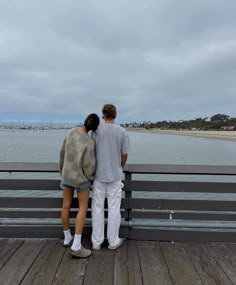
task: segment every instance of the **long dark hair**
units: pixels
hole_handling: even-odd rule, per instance
[[[91,114],[89,114],[85,120],[84,123],[85,128],[86,126],[87,131],[93,130],[91,131],[96,131],[96,129],[97,129],[100,122],[100,120],[98,116],[96,115],[98,114],[93,113]]]

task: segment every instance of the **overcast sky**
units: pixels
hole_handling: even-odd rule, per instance
[[[76,0],[0,0],[0,120],[28,120],[74,122],[81,121],[88,113],[95,112],[101,116],[101,109],[104,103],[112,103],[116,105],[118,114],[117,121],[121,122],[193,119],[199,117],[205,117],[220,113],[235,117],[236,113],[236,0],[119,0],[115,1],[109,0],[80,1]]]

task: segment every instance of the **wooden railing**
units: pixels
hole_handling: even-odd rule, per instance
[[[121,206],[122,220],[120,235],[127,238],[134,239],[182,241],[186,240],[217,241],[236,241],[236,180],[232,181],[226,177],[232,176],[236,177],[236,166],[173,165],[128,164],[125,169],[124,192]],[[0,237],[28,238],[32,237],[43,238],[52,238],[61,237],[62,230],[60,220],[60,212],[62,199],[59,184],[58,163],[13,163],[0,163],[0,172],[11,173],[22,173],[30,175],[26,178],[14,178],[5,177],[0,179]],[[169,179],[170,175],[184,176],[199,177],[207,176],[216,177],[222,176],[226,182],[196,181],[174,181]],[[91,232],[91,198],[83,235],[90,236]],[[35,178],[36,173],[47,173],[56,173],[58,178]],[[77,201],[74,197],[71,213],[72,225],[77,209]],[[144,179],[148,174],[152,174],[156,177],[150,181]],[[169,177],[161,182],[159,177]],[[33,173],[34,178],[29,177]],[[133,177],[134,173],[136,177],[134,181]]]

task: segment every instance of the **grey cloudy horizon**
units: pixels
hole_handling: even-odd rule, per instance
[[[6,1],[0,0],[0,120],[81,121],[87,114],[94,112],[99,114],[104,103],[112,103],[116,105],[118,112],[117,120],[121,122],[175,120],[191,119],[210,116],[220,113],[235,117],[236,95],[236,0],[202,0],[194,1],[184,0],[108,1],[102,0],[98,1],[54,0],[48,1],[16,0]]]

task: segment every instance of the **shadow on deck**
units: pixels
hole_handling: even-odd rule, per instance
[[[148,285],[153,284],[157,285],[174,284],[189,285],[194,284],[236,284],[236,244],[230,243],[178,243],[151,241],[142,241],[126,240],[122,247],[114,251],[108,250],[105,245],[100,251],[93,252],[93,255],[87,259],[76,259],[71,257],[68,249],[63,248],[61,240],[55,239],[0,239],[0,284],[5,285],[25,284],[29,285],[38,284],[42,285],[53,284],[62,284],[66,285],[75,284],[87,284],[92,285],[105,284],[109,285],[116,284],[124,285],[129,284],[137,285],[142,284]],[[84,240],[83,244],[88,247],[92,246],[88,240]]]

